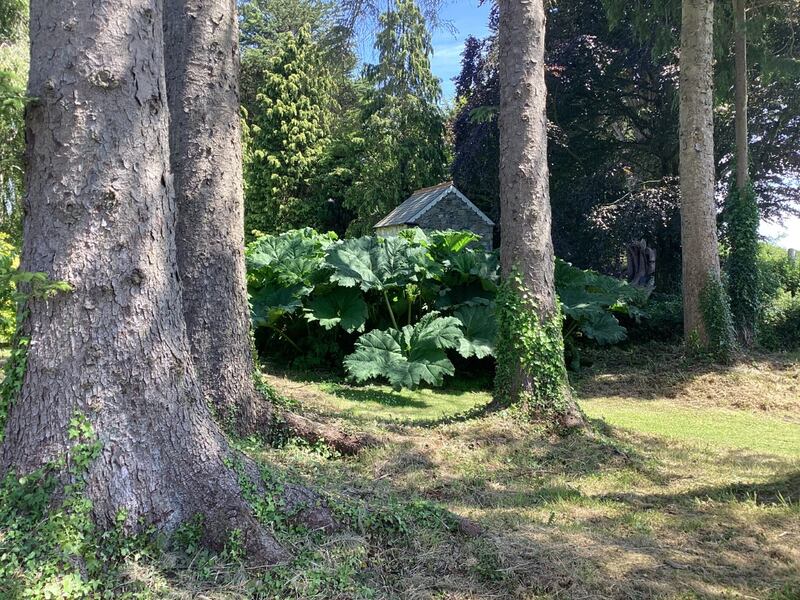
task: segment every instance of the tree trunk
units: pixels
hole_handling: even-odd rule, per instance
[[[736,183],[741,194],[750,183],[749,170],[748,115],[747,41],[746,24],[746,0],[733,0],[735,23],[735,112],[736,162],[737,166],[736,177]]]
[[[554,285],[554,253],[551,235],[551,210],[549,198],[549,174],[547,160],[547,129],[544,51],[545,47],[545,21],[544,0],[500,0],[500,50],[499,65],[501,98],[499,115],[500,143],[501,250],[503,275],[507,282],[516,275],[520,277],[519,288],[513,291],[524,296],[527,309],[535,312],[540,326],[545,327],[555,320],[559,345],[563,347],[561,336],[561,321]],[[512,349],[508,398],[509,402],[523,402],[531,396],[552,405],[563,422],[572,426],[583,421],[571,397],[562,350],[554,358],[560,365],[558,390],[537,389],[539,377],[524,366],[524,362]],[[542,398],[542,394],[561,396]],[[503,343],[516,343],[507,339]]]
[[[165,0],[164,30],[166,53],[167,96],[171,114],[170,129],[171,164],[174,177],[178,218],[176,239],[179,270],[182,283],[185,321],[203,396],[214,407],[218,421],[241,435],[257,434],[266,437],[287,433],[314,442],[322,440],[344,454],[356,454],[362,447],[376,442],[368,436],[353,436],[285,411],[277,411],[255,387],[244,257],[244,214],[239,83],[238,19],[235,0]]]
[[[244,219],[242,179],[242,149],[240,123],[238,25],[235,0],[165,0],[165,33],[167,88],[171,117],[170,129],[171,157],[178,211],[177,240],[178,263],[183,289],[185,319],[194,360],[204,396],[215,409],[218,420],[242,434],[249,434],[265,427],[270,422],[270,404],[256,392],[253,379],[253,362],[244,259]]]
[[[689,340],[696,335],[700,345],[707,345],[709,340],[703,318],[700,298],[710,278],[720,279],[720,268],[717,243],[713,125],[713,68],[712,61],[714,0],[683,0],[682,15],[680,69],[680,166],[684,323],[685,334]]]
[[[131,531],[152,523],[167,533],[195,515],[204,514],[208,543],[223,546],[232,530],[240,529],[251,559],[264,563],[279,561],[284,552],[256,521],[242,496],[238,476],[225,462],[238,458],[252,476],[252,465],[232,451],[205,405],[193,365],[184,321],[174,234],[176,210],[170,175],[161,1],[129,0],[102,3],[31,1],[31,67],[28,96],[35,99],[27,112],[28,167],[22,267],[70,283],[74,291],[48,299],[31,299],[23,332],[31,339],[21,393],[10,408],[0,460],[0,471],[29,472],[63,456],[73,444],[67,432],[69,421],[78,413],[90,420],[102,450],[82,474],[98,525],[111,526],[121,510]],[[72,476],[61,472],[62,482]]]

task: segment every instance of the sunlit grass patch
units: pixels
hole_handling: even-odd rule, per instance
[[[616,427],[621,427],[648,434],[653,434],[667,438],[694,442],[704,445],[711,451],[742,450],[800,458],[800,424],[792,423],[766,415],[760,415],[717,408],[700,408],[680,406],[668,401],[645,401],[615,398],[583,400],[580,405],[590,417],[602,419]]]

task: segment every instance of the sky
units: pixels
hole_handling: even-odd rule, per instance
[[[780,246],[787,248],[792,248],[800,250],[800,218],[794,217],[795,218],[786,219],[782,225],[776,223],[762,222],[760,232],[766,239]]]
[[[446,26],[439,27],[432,32],[434,52],[431,61],[432,70],[442,83],[443,99],[446,104],[451,103],[455,96],[455,86],[452,80],[460,71],[461,54],[465,39],[471,35],[480,38],[488,36],[489,2],[480,7],[479,0],[446,0],[439,17]],[[364,62],[373,62],[376,58],[372,45],[374,41],[371,35],[365,35],[358,43],[358,52]]]
[[[434,53],[431,62],[432,70],[442,81],[443,95],[446,102],[451,102],[455,95],[455,87],[452,79],[457,76],[460,70],[461,55],[465,39],[470,35],[479,38],[488,36],[489,2],[480,7],[479,0],[450,0],[442,12],[441,18],[450,27],[439,27],[433,34]]]

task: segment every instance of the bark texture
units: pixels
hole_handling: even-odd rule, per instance
[[[171,156],[178,210],[177,235],[178,264],[183,288],[185,318],[193,356],[205,398],[215,409],[219,420],[243,434],[250,434],[269,425],[271,414],[270,404],[256,392],[252,376],[254,366],[252,352],[244,257],[244,211],[242,180],[242,149],[240,123],[238,25],[235,0],[165,0],[165,33],[167,88],[171,118],[170,130]]]
[[[130,529],[153,523],[167,533],[197,513],[205,515],[209,544],[223,546],[231,529],[241,529],[247,551],[255,562],[271,563],[281,559],[284,551],[259,525],[241,496],[240,477],[249,475],[257,486],[253,465],[240,456],[246,475],[236,475],[225,462],[236,458],[204,403],[193,364],[183,314],[174,231],[177,216],[169,166],[168,125],[163,49],[161,0],[123,0],[101,3],[35,0],[31,2],[31,69],[28,94],[35,99],[27,114],[28,162],[22,267],[70,283],[75,291],[30,303],[25,329],[31,341],[22,390],[10,409],[0,460],[0,471],[28,472],[62,456],[71,445],[66,427],[77,412],[89,418],[103,448],[84,474],[96,521],[102,526],[112,525],[118,512],[125,509]]]
[[[700,296],[710,277],[720,278],[720,269],[717,242],[713,124],[713,24],[714,0],[682,0],[682,15],[680,69],[680,155],[681,223],[683,276],[684,330],[687,338],[696,334],[703,345],[709,342],[701,311]]]
[[[166,84],[170,115],[171,168],[174,176],[177,207],[177,257],[183,292],[184,315],[194,362],[205,399],[214,409],[219,422],[243,435],[257,434],[269,438],[274,433],[286,433],[314,442],[324,440],[343,454],[352,454],[375,441],[367,436],[348,435],[334,428],[285,411],[276,411],[267,398],[258,392],[253,381],[253,360],[244,258],[244,215],[239,80],[238,20],[235,0],[165,0],[164,35],[166,51]]]
[[[746,0],[732,0],[733,4],[735,24],[734,38],[735,42],[735,121],[736,153],[736,184],[741,193],[750,182],[749,171],[748,116],[747,42],[746,23]]]
[[[547,160],[547,131],[544,51],[545,47],[545,19],[544,0],[500,0],[500,46],[499,69],[501,96],[499,117],[500,147],[501,254],[503,276],[508,277],[516,269],[521,277],[525,290],[533,301],[541,323],[549,323],[558,313],[554,282],[554,253],[551,232],[551,210],[549,196],[549,172]],[[517,369],[518,374],[512,384],[511,397],[516,400],[535,386],[535,381],[521,369]],[[579,412],[575,409],[568,384],[564,387],[570,420],[579,419]]]

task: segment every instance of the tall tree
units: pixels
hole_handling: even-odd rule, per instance
[[[495,402],[522,404],[536,415],[552,418],[563,426],[574,427],[582,424],[582,417],[573,400],[564,362],[562,320],[554,285],[554,255],[551,234],[551,211],[549,199],[545,70],[545,13],[543,0],[520,2],[516,0],[500,0],[499,54],[500,98],[500,198],[501,202],[502,268],[506,288],[499,298],[500,332],[498,338],[498,367]]]
[[[749,169],[748,134],[748,87],[747,62],[746,0],[732,0],[734,11],[735,77],[735,108],[736,160],[736,185],[741,192],[750,182]]]
[[[242,148],[240,122],[238,29],[235,3],[231,0],[206,1],[201,7],[185,0],[166,0],[164,26],[167,57],[166,65],[167,91],[171,116],[170,127],[171,164],[174,177],[178,214],[176,240],[178,263],[183,291],[184,313],[194,361],[205,398],[213,406],[220,421],[234,426],[242,433],[253,432],[264,418],[258,414],[266,408],[254,387],[249,314],[245,276],[242,171]]]
[[[718,337],[727,336],[728,332],[710,330],[708,320],[710,316],[729,309],[724,298],[715,297],[713,290],[721,289],[716,219],[713,102],[713,44],[714,0],[683,0],[682,11],[680,64],[680,164],[682,255],[683,269],[684,332],[688,340],[695,337],[701,346],[724,342]]]
[[[728,262],[729,285],[732,315],[740,341],[747,347],[755,341],[756,325],[759,320],[760,303],[758,259],[759,247],[759,212],[755,194],[750,178],[750,166],[748,128],[748,89],[746,0],[732,0],[734,16],[735,92],[734,107],[736,177],[735,183],[727,201],[725,213],[728,224],[727,232],[730,245],[730,254]]]
[[[369,439],[352,436],[286,411],[278,411],[255,387],[249,311],[245,278],[243,213],[242,146],[239,112],[238,28],[234,2],[227,0],[215,0],[198,9],[188,0],[167,0],[164,27],[167,52],[166,85],[172,116],[170,123],[171,163],[174,175],[177,204],[177,253],[187,331],[204,398],[214,408],[218,422],[242,435],[256,434],[268,438],[282,431],[315,442],[322,439],[345,454],[355,453]]]
[[[30,340],[21,390],[9,409],[0,459],[0,472],[22,474],[49,468],[63,485],[81,481],[99,526],[112,527],[121,514],[130,531],[153,525],[168,533],[195,515],[204,515],[207,541],[221,547],[237,529],[251,558],[262,563],[278,560],[284,553],[255,519],[242,495],[239,476],[228,463],[241,460],[249,479],[255,467],[231,449],[205,404],[192,359],[184,318],[175,236],[176,210],[170,172],[167,91],[165,85],[162,3],[158,0],[129,0],[112,3],[63,3],[34,0],[31,4],[31,65],[28,96],[36,99],[27,112],[28,168],[22,267],[68,283],[72,291],[49,298],[30,298],[23,333]],[[62,460],[79,444],[92,444],[94,451]],[[86,424],[75,429],[75,419]]]
[[[251,127],[252,158],[247,170],[248,180],[246,210],[246,229],[248,234],[253,230],[272,233],[309,226],[319,227],[324,215],[325,199],[314,193],[313,183],[318,174],[321,160],[329,143],[334,111],[334,82],[323,61],[320,49],[312,38],[310,28],[304,25],[297,33],[288,32],[278,37],[276,50],[261,75],[263,79],[256,96]]]
[[[378,62],[364,67],[364,80],[371,87],[364,97],[360,118],[361,135],[354,136],[353,152],[363,157],[352,187],[343,205],[357,215],[348,232],[355,234],[369,233],[375,222],[400,203],[414,190],[439,183],[446,177],[447,154],[445,140],[444,117],[438,103],[441,97],[440,81],[432,73],[430,59],[433,50],[430,33],[415,0],[393,0],[389,10],[380,16],[380,29],[376,37],[375,47],[378,53]]]

